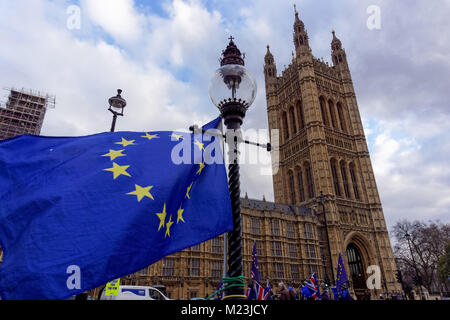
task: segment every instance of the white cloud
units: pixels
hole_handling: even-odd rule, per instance
[[[419,129],[415,134],[411,131],[411,127],[420,126],[421,119],[410,118],[403,121],[377,122],[378,131],[371,147],[372,153],[373,166],[386,218],[389,226],[402,219],[439,219],[443,221],[448,221],[448,212],[450,208],[450,187],[449,183],[450,169],[447,164],[440,163],[439,159],[429,162],[427,158],[427,154],[420,142],[423,135]],[[402,136],[405,132],[409,132],[407,137]],[[439,152],[437,145],[433,152]]]
[[[82,12],[87,14],[87,17],[95,24],[99,26],[119,42],[128,43],[136,41],[142,37],[143,33],[144,16],[138,13],[134,6],[134,0],[80,0]]]
[[[237,1],[166,0],[162,6],[165,15],[143,10],[133,0],[81,0],[82,30],[67,30],[66,25],[66,3],[41,0],[0,1],[0,69],[2,73],[0,85],[40,89],[57,95],[57,108],[48,112],[42,133],[48,135],[83,135],[109,130],[111,116],[107,110],[107,99],[121,87],[128,102],[125,117],[118,119],[117,130],[162,130],[186,128],[194,122],[204,123],[218,114],[209,100],[207,88],[209,79],[218,65],[218,59],[231,33],[246,56],[246,66],[257,79],[259,91],[256,101],[247,114],[244,129],[259,129],[268,127],[264,89],[263,62],[267,44],[271,45],[279,73],[291,60],[294,14],[291,5],[269,0]],[[398,218],[448,218],[450,193],[448,157],[450,153],[448,126],[450,119],[447,96],[449,63],[444,61],[450,51],[450,39],[441,35],[449,23],[442,3],[382,3],[382,30],[367,31],[365,9],[373,2],[355,0],[344,3],[304,1],[297,6],[308,30],[314,55],[330,61],[330,29],[335,28],[346,50],[369,143],[376,178],[388,224]],[[259,175],[259,166],[242,166],[242,192],[248,191],[250,197],[273,199],[272,177]],[[418,18],[421,13],[428,14],[430,19]]]

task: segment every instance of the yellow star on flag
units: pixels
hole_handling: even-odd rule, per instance
[[[186,198],[190,199],[190,197],[189,193],[193,185],[193,183],[191,183],[191,185],[187,188],[186,197]]]
[[[127,172],[125,171],[131,166],[120,166],[113,162],[113,168],[105,169],[103,170],[113,172],[113,174],[114,180],[121,175],[124,175],[130,177],[132,176]]]
[[[199,175],[200,175],[205,167],[205,162],[204,162],[200,164],[200,167],[196,174]]]
[[[159,226],[158,231],[165,226],[165,219],[167,214],[166,211],[166,204],[164,204],[163,212],[162,213],[158,213],[156,214],[160,220],[160,222]]]
[[[122,141],[120,142],[115,143],[115,144],[122,145],[125,147],[127,147],[129,145],[136,145],[134,144],[135,140],[131,140],[129,141],[123,138],[122,137]]]
[[[121,153],[126,150],[110,150],[108,154],[102,155],[102,157],[110,157],[111,162],[112,161],[119,157],[127,156],[126,155]]]
[[[182,135],[178,135],[174,133],[170,136],[173,138],[177,141],[179,141],[181,139],[183,140],[184,139]]]
[[[170,238],[170,229],[173,224],[172,220],[172,216],[170,216],[169,220],[166,225],[166,228],[165,239],[168,235]]]
[[[145,136],[140,136],[143,138],[145,138],[149,140],[155,139],[160,137],[157,135],[151,135],[148,133],[147,132]]]
[[[180,206],[180,208],[177,212],[178,216],[177,221],[177,225],[181,220],[184,224],[185,222],[183,216],[184,210],[184,208],[183,210]]]
[[[138,185],[135,185],[136,190],[126,194],[129,195],[136,195],[137,197],[138,202],[142,202],[140,201],[145,197],[147,197],[153,200],[154,200],[153,196],[151,195],[149,191],[154,187],[152,186],[146,187],[144,188]]]
[[[200,150],[201,150],[205,151],[204,146],[204,144],[196,140],[196,142],[194,144],[198,146]]]

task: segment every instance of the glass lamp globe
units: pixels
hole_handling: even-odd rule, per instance
[[[243,105],[247,110],[256,98],[257,86],[255,79],[248,71],[245,67],[237,64],[226,64],[217,70],[210,83],[209,88],[209,93],[212,101],[219,109],[226,104],[232,102],[237,102]]]

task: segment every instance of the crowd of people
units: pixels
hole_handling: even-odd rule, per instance
[[[305,285],[298,288],[297,290],[292,286],[287,287],[283,282],[280,282],[274,290],[269,284],[263,289],[262,300],[328,300],[334,299],[335,300],[353,300],[349,292],[347,287],[343,286],[339,292],[334,292],[331,295],[327,285],[323,283],[320,285],[321,290],[318,285],[316,291],[312,291]],[[248,300],[261,300],[258,298],[261,287],[256,281],[252,280],[252,283],[248,287],[246,292]]]

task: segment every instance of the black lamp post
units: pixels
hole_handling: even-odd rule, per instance
[[[325,209],[325,205],[326,197],[321,190],[319,198],[318,199],[322,207],[322,211],[324,219],[326,235],[327,240],[329,257],[330,261],[332,278],[333,284],[335,284],[334,272],[333,265],[331,250],[331,247],[329,237],[327,221]],[[328,278],[328,275],[326,275],[326,278]]]
[[[420,299],[423,299],[421,284],[422,285],[421,277],[419,275],[416,263],[411,246],[410,242],[411,240],[411,236],[407,231],[405,234],[405,237],[408,242],[408,244],[413,262],[413,264],[415,271],[417,281],[416,285],[417,284],[419,288],[419,295]]]
[[[226,139],[228,145],[229,165],[229,186],[232,210],[233,214],[233,231],[228,234],[228,273],[229,277],[235,278],[243,275],[242,254],[242,237],[240,203],[240,180],[238,156],[239,154],[238,145],[242,140],[240,133],[240,129],[247,110],[254,101],[257,90],[256,82],[250,73],[245,68],[244,57],[233,41],[233,37],[229,37],[230,42],[227,47],[222,53],[223,57],[219,60],[221,66],[217,71],[210,84],[209,91],[212,101],[219,109],[222,117],[227,128]],[[243,295],[243,288],[238,286],[233,286],[226,294],[230,296],[238,297]]]
[[[127,105],[126,100],[121,97],[122,89],[117,90],[118,94],[116,96],[109,98],[108,103],[109,101],[109,109],[108,109],[113,115],[113,119],[111,128],[111,132],[114,132],[117,119],[117,116],[124,116],[123,111],[126,106]]]

